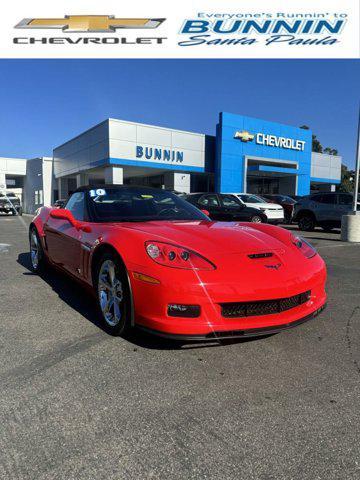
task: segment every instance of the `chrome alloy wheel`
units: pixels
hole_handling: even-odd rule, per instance
[[[39,265],[39,243],[37,235],[35,230],[34,229],[31,231],[30,238],[30,248],[31,260],[32,266],[34,270],[37,270]]]
[[[111,260],[105,260],[101,266],[98,278],[98,292],[100,307],[105,320],[110,326],[114,327],[121,321],[122,313],[122,304],[124,297],[122,284],[116,275],[116,264]]]
[[[262,223],[262,220],[260,216],[255,215],[255,217],[254,215],[251,219],[251,222],[256,223]]]

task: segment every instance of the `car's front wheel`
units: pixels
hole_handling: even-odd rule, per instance
[[[302,215],[298,222],[299,229],[303,231],[307,231],[309,232],[314,230],[316,225],[316,224],[315,220],[313,216],[308,214],[303,214],[305,215]]]
[[[94,284],[98,307],[103,325],[108,332],[113,335],[125,335],[131,328],[131,304],[130,291],[127,273],[125,268],[115,254],[109,253],[105,253],[97,263],[95,270],[95,280]]]
[[[29,231],[30,255],[31,264],[32,270],[36,273],[40,272],[43,268],[45,263],[45,258],[44,253],[37,230],[33,225]]]
[[[250,220],[251,222],[256,223],[262,223],[263,221],[262,217],[259,215],[253,215]]]

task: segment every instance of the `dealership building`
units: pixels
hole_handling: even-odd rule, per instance
[[[54,149],[52,158],[20,159],[0,158],[0,189],[14,190],[23,197],[24,210],[30,213],[43,204],[50,204],[56,199],[65,198],[79,186],[106,183],[115,184],[144,185],[186,192],[202,191],[268,193],[306,195],[313,191],[334,191],[341,178],[341,157],[312,152],[312,132],[308,130],[245,116],[221,112],[214,136],[114,119],[108,119]]]

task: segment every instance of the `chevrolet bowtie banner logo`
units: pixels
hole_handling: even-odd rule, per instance
[[[239,139],[243,142],[247,142],[252,141],[255,137],[255,135],[251,134],[247,131],[243,130],[245,131],[237,131],[234,136],[235,139]]]
[[[24,19],[14,28],[29,29],[61,29],[67,32],[113,32],[117,29],[152,29],[156,28],[164,22],[164,18],[159,19],[145,18],[115,18],[115,16],[97,15],[70,15],[63,18],[44,18]]]

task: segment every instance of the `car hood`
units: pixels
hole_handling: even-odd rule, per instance
[[[191,249],[203,254],[224,252],[229,254],[236,253],[248,253],[265,252],[284,249],[285,244],[279,240],[268,234],[251,227],[250,223],[228,222],[186,221],[175,221],[171,222],[159,221],[141,222],[140,223],[124,224],[121,227],[138,231],[143,233],[146,240],[154,240],[172,243],[178,245]]]
[[[270,203],[247,203],[246,205],[254,208],[258,208],[270,210],[281,210],[282,208],[282,206],[278,204]]]

